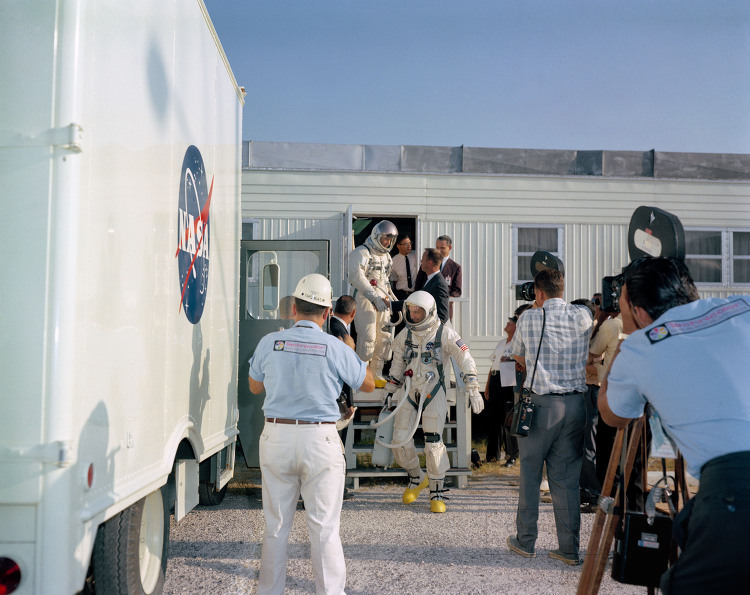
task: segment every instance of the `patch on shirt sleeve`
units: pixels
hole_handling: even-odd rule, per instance
[[[285,340],[277,340],[274,344],[274,351],[282,351],[306,355],[320,356],[325,357],[327,353],[327,346],[324,344],[319,344]]]
[[[463,351],[467,351],[469,349],[461,339],[460,339],[456,341],[456,345]]]
[[[665,324],[654,327],[647,332],[647,336],[652,344],[658,342],[671,336],[699,331],[722,323],[736,316],[746,313],[750,310],[750,306],[743,300],[738,300],[726,304],[722,304],[712,309],[703,315],[699,317],[687,320],[666,322]]]

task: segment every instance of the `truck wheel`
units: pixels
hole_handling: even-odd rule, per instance
[[[109,520],[99,527],[94,547],[93,558],[94,587],[97,593],[122,595],[127,594],[151,595],[161,593],[163,588],[167,561],[169,538],[169,512],[163,488],[153,492]]]
[[[227,491],[228,485],[225,485],[220,491],[215,491],[213,483],[205,481],[206,482],[201,481],[199,485],[199,500],[201,505],[214,506],[220,504],[223,500]]]

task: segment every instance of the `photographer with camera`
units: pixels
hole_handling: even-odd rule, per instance
[[[700,479],[699,493],[686,504],[674,521],[674,536],[682,552],[676,563],[661,577],[662,593],[746,593],[750,579],[746,542],[750,529],[750,369],[746,362],[750,351],[750,298],[746,296],[700,299],[684,262],[678,258],[638,258],[625,268],[619,302],[625,332],[632,332],[621,344],[599,394],[600,415],[610,426],[623,427],[642,415],[645,404],[650,404],[658,414],[666,434],[674,441],[687,462],[689,472]]]
[[[562,298],[564,287],[563,275],[559,270],[545,269],[537,273],[534,279],[535,308],[529,309],[518,319],[516,331],[508,350],[518,362],[526,366],[525,394],[529,395],[536,410],[527,436],[518,437],[521,464],[519,498],[516,520],[516,534],[508,537],[507,546],[514,552],[525,557],[534,557],[542,473],[545,462],[555,516],[559,548],[550,552],[549,556],[573,566],[580,564],[579,550],[580,534],[580,505],[579,482],[582,461],[586,408],[583,396],[586,389],[585,370],[593,317],[588,309],[566,304]]]

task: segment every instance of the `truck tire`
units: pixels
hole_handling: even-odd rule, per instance
[[[206,481],[202,481],[199,485],[199,498],[200,504],[208,506],[215,506],[221,504],[227,491],[228,485],[225,485],[220,491],[215,491],[213,483]]]
[[[99,527],[93,551],[93,575],[95,592],[101,594],[123,595],[128,594],[149,595],[162,593],[167,562],[169,539],[169,510],[164,487],[153,492],[107,521]]]

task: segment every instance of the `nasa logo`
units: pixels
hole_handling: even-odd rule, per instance
[[[178,262],[178,269],[181,294],[180,310],[184,309],[187,319],[193,324],[199,323],[204,309],[208,285],[210,236],[209,231],[209,211],[214,180],[212,176],[210,188],[207,187],[207,178],[201,154],[197,147],[190,145],[186,151],[182,165],[178,203],[178,244],[175,256]]]

